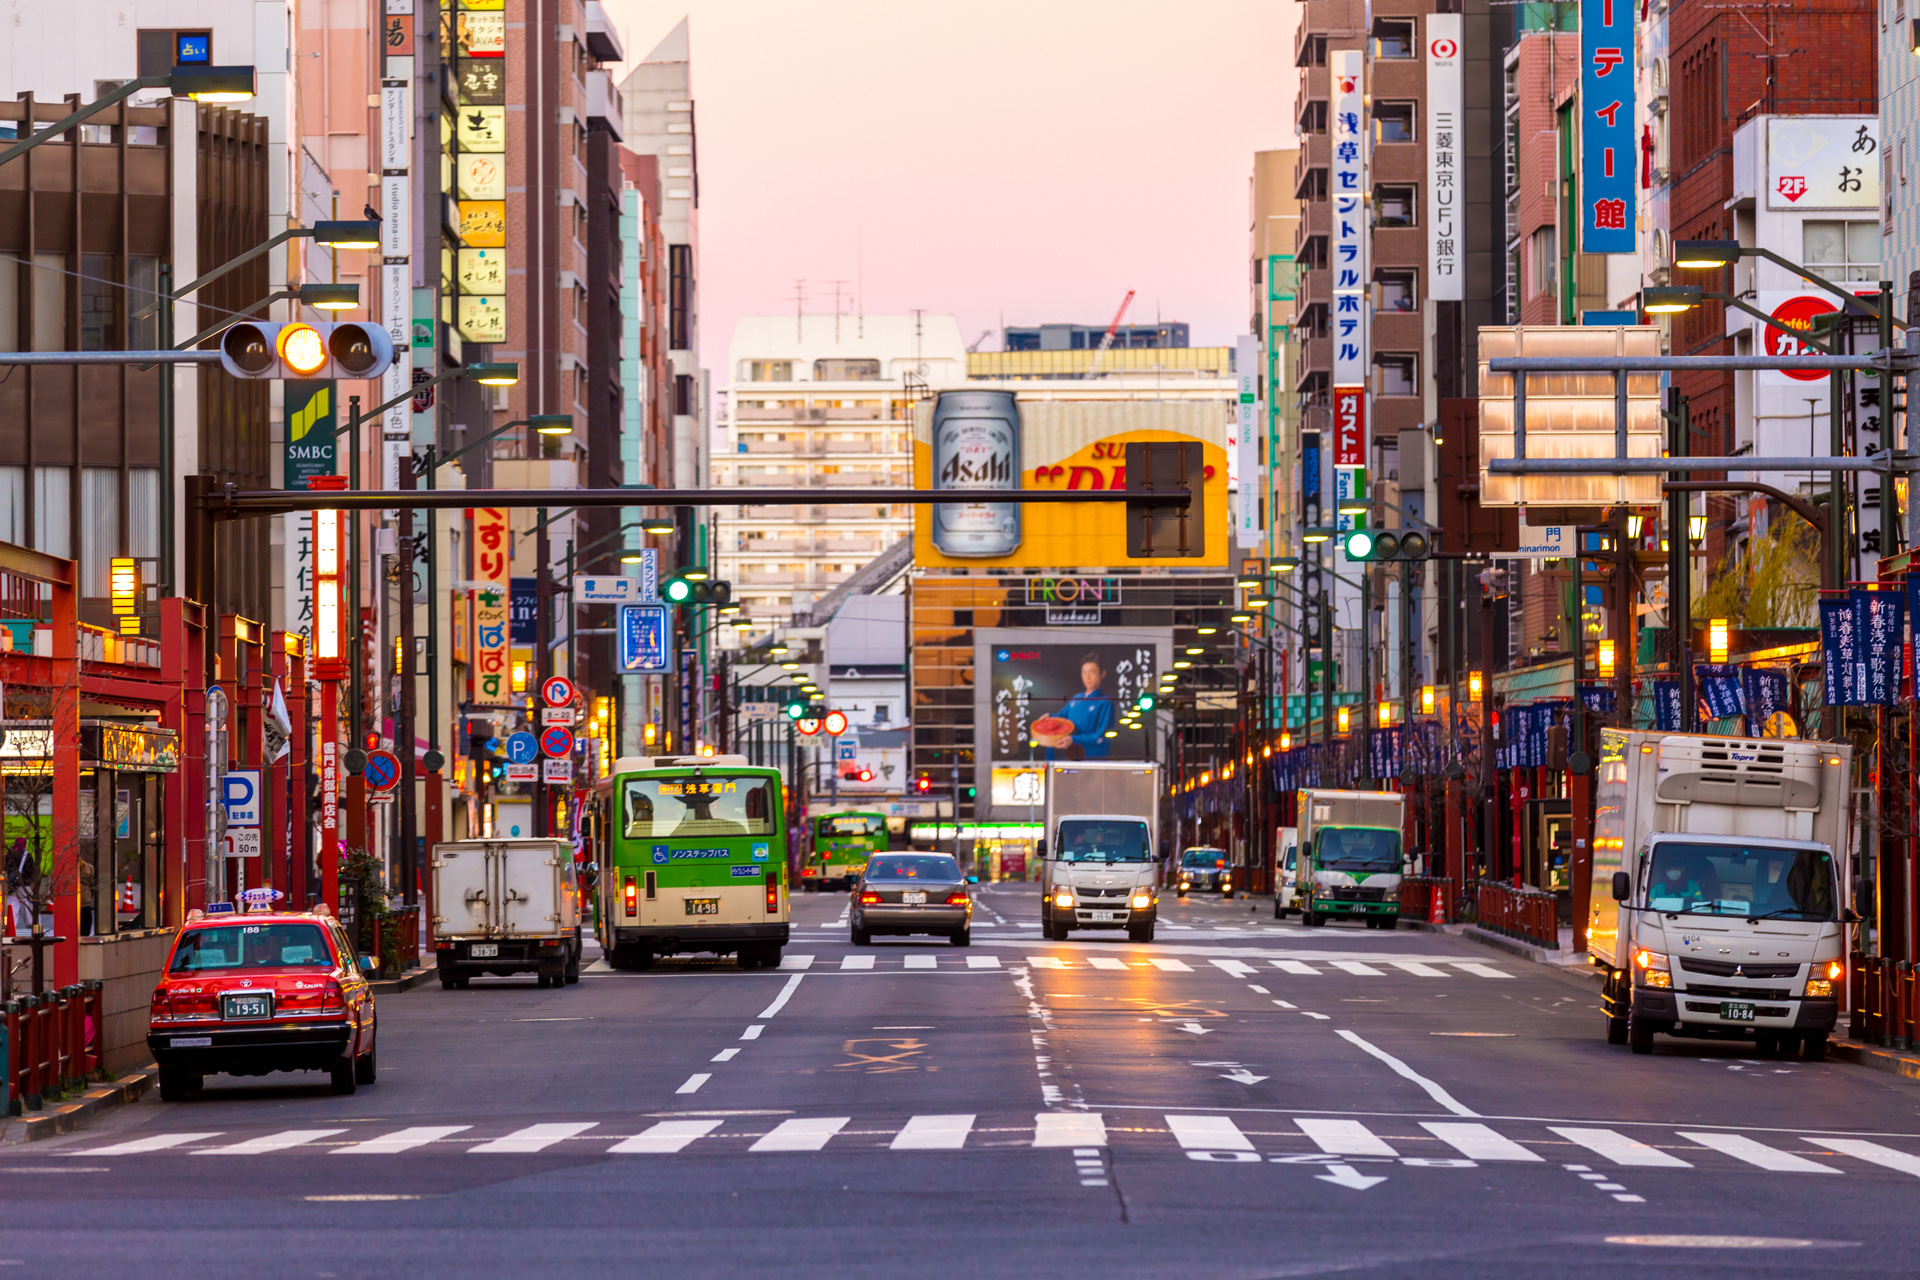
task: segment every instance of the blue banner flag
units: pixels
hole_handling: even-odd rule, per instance
[[[1655,678],[1651,681],[1654,701],[1654,727],[1657,731],[1678,732],[1683,730],[1684,710],[1681,694],[1680,682],[1677,677]]]
[[[1861,656],[1855,612],[1851,599],[1828,599],[1819,600],[1823,667],[1823,692],[1825,706],[1853,705],[1860,702],[1856,680],[1859,671]]]
[[[1851,594],[1856,616],[1856,632],[1862,644],[1862,675],[1858,685],[1859,700],[1864,704],[1891,705],[1898,699],[1906,601],[1902,592],[1855,589]]]
[[[1775,668],[1750,668],[1745,671],[1745,693],[1751,731],[1757,734],[1762,731],[1770,718],[1777,713],[1792,714],[1789,692],[1788,672]]]
[[[1739,668],[1733,665],[1698,664],[1695,669],[1697,687],[1710,719],[1721,719],[1744,715],[1746,711]]]
[[[1587,253],[1635,253],[1636,172],[1638,156],[1635,93],[1636,75],[1635,0],[1580,0],[1581,60],[1578,104],[1580,112],[1580,169],[1577,180],[1580,205],[1580,250]]]
[[[1369,776],[1380,780],[1397,778],[1401,770],[1402,748],[1402,728],[1394,727],[1373,730],[1369,736]]]
[[[1605,685],[1594,682],[1586,682],[1581,685],[1580,696],[1583,707],[1589,713],[1600,715],[1611,715],[1617,706],[1617,690],[1611,685]]]

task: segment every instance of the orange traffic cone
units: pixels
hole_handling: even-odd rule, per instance
[[[1446,901],[1442,885],[1434,884],[1431,888],[1429,919],[1430,923],[1438,925],[1447,923],[1446,914]]]

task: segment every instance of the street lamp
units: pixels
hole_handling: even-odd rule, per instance
[[[1726,664],[1729,652],[1729,631],[1728,620],[1724,618],[1710,619],[1708,630],[1708,644],[1710,660],[1715,664]]]
[[[96,114],[146,89],[167,88],[172,95],[209,103],[247,102],[255,96],[255,68],[251,66],[215,66],[195,64],[177,64],[167,73],[138,77],[123,82],[109,93],[0,153],[1,166],[44,142],[70,129]]]

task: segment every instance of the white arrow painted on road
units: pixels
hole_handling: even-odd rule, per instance
[[[1387,1180],[1385,1177],[1371,1177],[1360,1174],[1350,1166],[1342,1164],[1328,1165],[1329,1173],[1316,1176],[1316,1180],[1322,1180],[1356,1190],[1365,1190]]]
[[[1176,1028],[1198,1035],[1210,1033],[1211,1029],[1203,1026],[1196,1022],[1189,1021],[1181,1024],[1177,1024]]]
[[[1269,1078],[1263,1075],[1256,1075],[1242,1067],[1230,1073],[1223,1073],[1221,1078],[1225,1078],[1249,1086]]]

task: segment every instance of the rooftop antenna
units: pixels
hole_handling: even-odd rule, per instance
[[[795,291],[793,296],[796,306],[796,342],[803,340],[802,326],[806,293],[806,283],[804,279],[795,279],[794,284]]]
[[[915,322],[915,356],[916,366],[920,363],[922,352],[921,341],[923,330],[922,320],[924,313],[924,309],[914,308],[912,312]]]
[[[840,326],[840,321],[842,309],[841,303],[843,288],[849,283],[841,278],[827,282],[833,285],[834,293],[835,343],[839,344],[841,335]]]
[[[856,229],[856,288],[857,334],[858,338],[864,338],[864,277],[863,254],[863,224]]]

